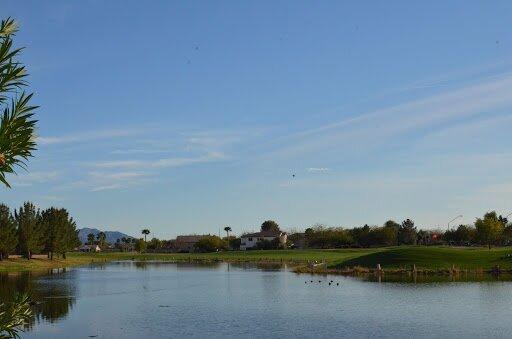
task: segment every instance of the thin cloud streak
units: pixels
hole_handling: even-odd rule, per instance
[[[290,135],[287,141],[269,153],[269,155],[284,156],[294,156],[308,152],[316,151],[321,148],[329,147],[342,141],[348,141],[352,144],[364,145],[366,139],[382,142],[387,138],[400,133],[409,132],[422,128],[448,122],[457,119],[465,119],[490,110],[512,106],[512,97],[509,92],[512,85],[512,76],[509,72],[500,77],[475,85],[426,98],[348,118],[340,121]]]
[[[154,160],[142,161],[144,160],[129,160],[109,161],[97,163],[93,165],[98,168],[166,168],[179,167],[193,164],[220,161],[227,158],[222,152],[211,152],[205,155],[194,157],[183,157],[165,158]]]
[[[118,129],[98,131],[91,131],[82,133],[78,133],[69,135],[60,136],[38,137],[36,142],[41,145],[67,144],[87,142],[101,140],[106,139],[119,138],[131,136],[143,133],[145,130],[138,129],[132,128],[134,129]]]

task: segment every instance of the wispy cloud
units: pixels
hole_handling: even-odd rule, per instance
[[[61,172],[55,171],[35,171],[33,172],[29,172],[20,174],[17,176],[13,177],[13,185],[18,187],[27,186],[31,186],[34,184],[38,184],[53,181],[59,178]]]
[[[96,192],[108,190],[114,190],[119,189],[125,187],[117,182],[116,184],[104,185],[94,187],[89,190],[92,192]]]
[[[131,136],[142,133],[144,132],[139,128],[130,128],[128,129],[117,129],[97,131],[92,131],[72,134],[60,136],[42,136],[37,138],[37,143],[43,145],[63,144],[87,142],[99,140],[117,138]]]
[[[226,157],[223,153],[217,152],[210,152],[210,153],[194,157],[175,157],[144,161],[145,160],[125,160],[111,161],[99,162],[95,164],[95,167],[100,168],[167,168],[184,166],[194,164],[218,161],[226,159]]]
[[[315,173],[324,173],[329,171],[331,169],[324,167],[311,167],[307,169],[308,172]]]
[[[332,148],[333,144],[350,145],[349,149],[355,145],[359,148],[369,142],[381,145],[391,137],[433,126],[441,126],[447,123],[476,116],[494,110],[512,106],[512,97],[509,92],[512,85],[512,73],[505,73],[501,76],[488,79],[480,83],[449,91],[433,96],[370,112],[356,116],[348,117],[342,120],[290,135],[284,140],[280,140],[280,144],[272,151],[270,155],[283,156],[295,156],[324,149]]]

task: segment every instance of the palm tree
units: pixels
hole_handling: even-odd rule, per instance
[[[146,238],[148,234],[149,235],[150,234],[150,230],[148,229],[144,229],[143,228],[142,233],[144,236],[144,241],[147,242]]]
[[[232,231],[231,227],[227,226],[225,227],[224,228],[225,232],[226,230],[227,235],[227,239],[228,249],[230,249],[229,233],[230,232]]]
[[[87,237],[87,241],[89,245],[93,245],[95,239],[95,235],[93,233],[89,233]]]
[[[13,42],[12,38],[17,31],[17,24],[13,19],[8,18],[0,22],[0,182],[7,187],[10,187],[5,175],[9,173],[15,173],[15,166],[26,168],[26,162],[36,148],[36,144],[34,140],[34,132],[36,121],[32,119],[36,107],[28,105],[33,94],[26,94],[23,89],[29,85],[25,80],[27,74],[24,66],[17,60],[22,48],[13,49]],[[28,295],[18,295],[13,301],[11,305],[0,304],[0,328],[7,337],[19,337],[19,332],[24,324],[28,323],[31,315],[31,310]]]
[[[233,231],[232,230],[231,227],[227,226],[224,228],[224,232],[225,230],[227,234],[227,238],[229,239],[229,232]]]
[[[17,59],[22,49],[20,48],[13,48],[13,37],[17,31],[17,24],[13,19],[8,18],[0,22],[0,182],[9,188],[10,186],[5,176],[10,173],[16,173],[14,168],[19,167],[25,169],[28,158],[32,157],[32,153],[36,148],[34,129],[37,121],[33,119],[34,111],[37,107],[29,104],[33,94],[27,94],[23,89],[29,85],[25,79],[28,75],[24,67]]]
[[[100,246],[102,249],[105,245],[106,238],[106,234],[103,232],[99,232],[97,235],[97,238]]]

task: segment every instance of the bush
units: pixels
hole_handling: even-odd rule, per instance
[[[207,252],[216,252],[222,250],[227,250],[227,242],[217,236],[206,236],[197,242],[194,246],[195,250],[198,252],[206,253]]]

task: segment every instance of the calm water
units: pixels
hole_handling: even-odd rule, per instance
[[[90,336],[101,338],[205,337],[437,337],[511,337],[512,326],[512,281],[407,283],[397,282],[370,282],[352,278],[297,275],[281,267],[277,268],[222,264],[208,265],[157,263],[148,264],[124,262],[73,269],[50,275],[24,274],[0,275],[0,298],[5,298],[15,291],[29,291],[34,298],[42,302],[37,308],[35,318],[23,337],[52,338],[86,338]],[[335,283],[330,286],[326,282],[332,279]]]

